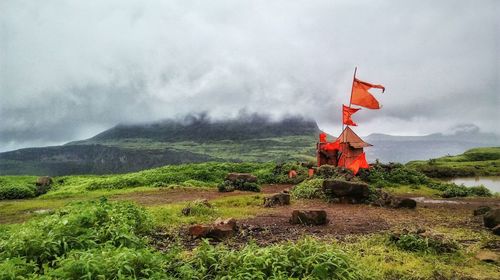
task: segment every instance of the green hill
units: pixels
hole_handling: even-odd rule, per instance
[[[496,176],[500,175],[500,147],[487,147],[483,148],[477,148],[471,149],[459,155],[442,157],[425,161],[413,161],[408,163],[408,165],[416,168],[424,173],[428,176],[438,178],[454,177],[477,176]]]
[[[270,121],[259,116],[250,118],[221,121],[210,121],[203,117],[193,117],[183,121],[169,120],[152,124],[119,125],[86,140],[73,142],[60,146],[22,149],[15,151],[0,153],[0,175],[18,175],[22,174],[37,175],[100,174],[123,173],[172,164],[214,161],[230,161],[234,162],[251,161],[256,162],[298,160],[313,160],[315,137],[319,130],[315,122],[297,117],[284,119],[280,121]]]

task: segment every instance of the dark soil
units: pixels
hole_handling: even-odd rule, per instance
[[[305,236],[313,236],[328,239],[341,239],[348,235],[360,235],[398,230],[405,228],[409,229],[442,227],[455,228],[468,228],[477,230],[484,229],[482,222],[482,216],[473,216],[473,210],[480,205],[500,206],[500,200],[479,198],[475,199],[460,200],[447,199],[458,203],[417,202],[417,209],[398,209],[384,208],[362,204],[344,204],[330,203],[320,200],[308,200],[292,201],[291,205],[270,208],[255,217],[238,221],[239,230],[233,238],[223,242],[228,245],[238,247],[252,241],[261,245],[265,245],[288,240],[293,241]],[[326,210],[330,223],[322,226],[314,226],[292,225],[289,221],[292,211],[298,209],[311,209]],[[201,198],[212,199],[232,195],[242,194],[242,192],[228,193],[219,193],[215,191],[193,192],[180,191],[183,193],[175,193],[176,201]],[[190,248],[199,244],[200,240],[187,237],[187,226],[172,235],[158,232],[157,242],[165,242],[165,239],[174,239],[174,236],[182,236],[182,242],[185,246]],[[288,185],[264,186],[263,193],[275,193],[292,186]],[[172,195],[164,194],[170,200]],[[156,203],[166,203],[164,199]],[[158,244],[159,248],[164,247]]]

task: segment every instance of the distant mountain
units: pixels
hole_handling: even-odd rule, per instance
[[[425,160],[443,156],[460,154],[469,149],[477,147],[481,147],[500,146],[500,136],[490,133],[481,133],[477,131],[461,131],[448,135],[437,133],[424,136],[395,136],[383,134],[371,134],[363,139],[374,146],[366,149],[367,157],[373,159],[378,159],[383,162],[400,162],[404,163],[413,160]]]
[[[118,125],[86,140],[72,142],[61,146],[22,149],[8,152],[0,153],[0,175],[30,174],[39,175],[92,174],[123,173],[170,164],[212,161],[281,161],[292,160],[315,161],[315,146],[319,129],[315,121],[296,117],[289,118],[278,121],[272,121],[260,116],[221,121],[211,121],[202,116],[187,118],[181,121],[168,120],[149,124]],[[500,146],[500,138],[494,134],[481,133],[477,130],[460,130],[448,135],[438,133],[425,136],[394,136],[382,134],[371,134],[363,139],[374,146],[365,149],[369,161],[379,160],[383,162],[406,162],[413,160],[434,158],[450,154],[459,154],[470,148],[488,146]]]
[[[261,161],[284,160],[308,160],[314,157],[315,137],[319,131],[316,122],[297,117],[287,118],[280,121],[272,121],[259,116],[222,121],[211,121],[203,117],[191,117],[181,121],[168,120],[149,124],[119,125],[86,140],[71,142],[61,146],[22,149],[8,152],[0,153],[0,175],[30,174],[43,175],[92,174],[123,173],[170,164],[211,161]]]

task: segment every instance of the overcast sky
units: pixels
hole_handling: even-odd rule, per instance
[[[499,70],[499,1],[452,0],[446,1],[351,1],[233,1],[127,1],[44,1],[0,0],[0,151],[31,146],[51,145],[89,137],[118,123],[146,122],[206,111],[214,119],[237,116],[240,111],[262,113],[276,117],[299,114],[316,119],[320,127],[332,134],[340,134],[341,105],[348,102],[354,67],[358,65],[358,79],[386,85],[386,93],[374,94],[383,106],[381,110],[363,109],[354,116],[359,125],[355,130],[364,135],[375,132],[403,135],[418,135],[451,130],[455,125],[476,124],[482,131],[500,133]]]

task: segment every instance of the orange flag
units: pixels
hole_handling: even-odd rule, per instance
[[[343,105],[343,122],[344,124],[353,126],[357,126],[357,124],[353,122],[351,116],[359,110],[361,109],[359,108],[353,108]]]
[[[327,142],[327,134],[322,132],[322,133],[319,134],[319,140],[320,138],[319,142]]]
[[[358,172],[360,167],[361,168],[369,168],[369,166],[366,160],[365,153],[362,153],[357,157],[355,161],[351,163],[348,167],[348,169],[352,170],[355,176]]]
[[[351,103],[357,105],[371,109],[380,109],[380,106],[378,102],[375,98],[368,90],[372,88],[377,88],[382,89],[382,93],[385,91],[385,87],[381,85],[376,85],[372,84],[359,80],[355,78],[353,84],[353,90],[351,98]]]

